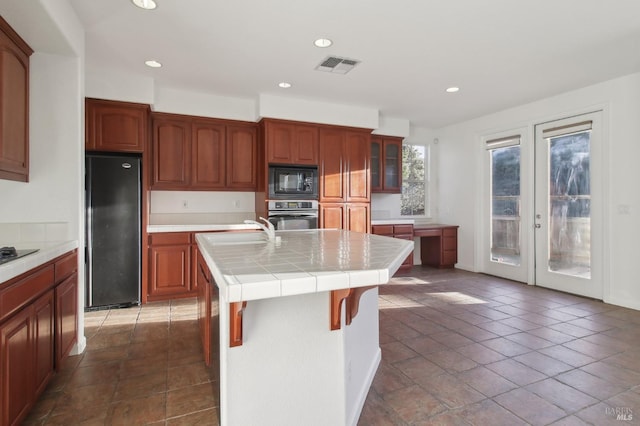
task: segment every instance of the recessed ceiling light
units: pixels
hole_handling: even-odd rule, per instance
[[[333,44],[332,40],[325,38],[319,38],[314,41],[314,45],[317,47],[322,48],[326,48],[332,45]]]
[[[162,67],[162,64],[159,62],[155,60],[147,60],[146,62],[145,60],[145,65],[146,65],[152,68],[158,68]]]
[[[157,6],[156,2],[153,0],[132,0],[133,4],[140,8],[148,10],[152,10],[156,8]]]
[[[446,89],[446,92],[450,93],[454,93],[459,91],[460,89],[457,87],[450,87]]]
[[[284,88],[290,88],[291,86],[291,84],[287,82],[280,82],[278,85],[279,87]]]

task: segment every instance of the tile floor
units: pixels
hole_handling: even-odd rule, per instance
[[[390,285],[380,287],[380,339],[382,359],[358,425],[584,425],[640,424],[640,312],[566,294],[463,271],[414,267],[410,273],[395,277]],[[86,313],[87,350],[80,356],[72,357],[52,381],[25,424],[120,424],[217,425],[217,409],[210,372],[202,364],[194,298],[164,303],[153,303],[137,308]]]

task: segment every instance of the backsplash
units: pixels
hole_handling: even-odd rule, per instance
[[[229,213],[152,213],[149,217],[149,225],[190,225],[217,224],[221,225],[234,224],[242,224],[247,219],[256,220],[255,212],[233,212]]]
[[[151,191],[150,196],[150,211],[151,215],[162,214],[189,214],[212,213],[234,213],[255,212],[255,192],[209,191]]]
[[[70,239],[68,225],[66,222],[54,222],[52,223],[0,223],[0,246],[14,245],[22,243],[39,242],[47,242],[66,241]]]

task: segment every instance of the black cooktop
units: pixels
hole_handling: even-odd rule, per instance
[[[18,250],[14,247],[0,247],[0,265],[17,259],[33,253],[38,251],[40,249],[22,249]]]

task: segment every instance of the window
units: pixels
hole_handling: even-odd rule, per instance
[[[402,183],[401,206],[401,216],[426,216],[427,190],[427,147],[420,145],[403,144],[402,153]]]

